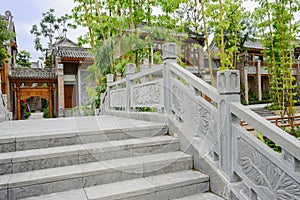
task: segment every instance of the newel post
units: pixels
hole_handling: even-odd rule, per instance
[[[177,59],[177,48],[175,43],[164,43],[162,47],[163,67],[163,77],[164,83],[163,88],[164,86],[164,105],[165,113],[170,113],[171,111],[171,100],[172,96],[171,79],[171,72],[170,67],[171,69],[171,63],[174,62],[176,63]]]
[[[231,182],[237,181],[237,177],[233,171],[233,167],[234,153],[235,151],[233,143],[234,142],[232,130],[232,124],[239,123],[239,119],[230,113],[230,102],[240,102],[240,76],[238,70],[226,70],[224,71],[219,71],[217,74],[217,88],[220,98],[218,104],[218,123],[217,130],[219,138],[220,143],[220,167],[227,177]]]
[[[106,75],[107,87],[107,105],[106,105],[107,107],[105,108],[110,109],[111,102],[110,95],[111,90],[110,86],[113,82],[114,77],[113,74],[108,74]]]
[[[126,64],[126,105],[125,110],[128,112],[132,111],[131,110],[131,88],[133,85],[133,80],[131,80],[131,77],[134,73],[135,75],[136,69],[136,65],[134,64]]]

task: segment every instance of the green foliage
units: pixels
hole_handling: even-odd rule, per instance
[[[43,118],[50,118],[50,113],[49,108],[43,108],[42,110],[43,114]],[[55,111],[54,113],[54,109],[53,112],[52,117],[55,118],[56,116]]]
[[[286,129],[285,131],[292,135],[298,139],[300,140],[300,126],[295,126],[297,127],[291,127],[291,129]]]
[[[25,50],[22,50],[18,52],[17,57],[17,61],[18,67],[31,68],[31,64],[30,59],[31,58],[30,53]]]
[[[39,24],[34,24],[31,29],[30,33],[34,35],[35,37],[34,43],[36,51],[41,51],[43,54],[47,50],[49,46],[53,44],[55,38],[56,39],[60,39],[64,37],[67,30],[67,26],[71,26],[67,22],[69,18],[70,17],[66,14],[64,15],[59,17],[55,16],[55,10],[50,8],[47,12],[42,14],[42,18]],[[48,45],[47,47],[43,47],[42,43],[44,43],[41,41],[46,41]]]
[[[278,110],[281,108],[276,104],[269,104],[271,105],[267,105],[266,108],[270,110]]]
[[[205,4],[207,8],[206,11],[206,15],[209,20],[209,27],[210,31],[214,33],[215,37],[215,41],[219,49],[219,54],[221,62],[220,70],[231,69],[236,69],[237,55],[240,51],[244,43],[251,35],[253,31],[252,27],[247,25],[251,24],[249,16],[250,16],[250,13],[246,11],[244,7],[242,6],[243,0],[237,0],[239,1],[231,0],[218,0],[220,1],[214,0],[215,1],[210,1]]]
[[[80,106],[72,108],[72,114],[73,114],[77,111],[79,111],[81,116],[92,116],[94,115],[94,111],[91,107],[87,106]]]
[[[10,56],[6,51],[6,47],[4,46],[9,45],[7,46],[11,45],[10,41],[15,37],[15,33],[7,29],[8,25],[8,22],[6,20],[5,21],[1,15],[0,18],[0,64],[4,63],[6,58],[10,58]]]
[[[295,79],[292,74],[293,58],[293,51],[295,44],[294,42],[299,31],[299,21],[294,21],[294,14],[299,11],[299,0],[293,0],[275,1],[256,0],[260,6],[253,15],[258,29],[257,36],[259,37],[264,49],[263,53],[268,65],[268,70],[270,74],[270,96],[273,104],[277,105],[280,109],[280,111],[282,118],[286,113],[289,117],[293,115],[293,110],[292,108],[295,100],[297,87]]]
[[[271,148],[275,151],[277,152],[281,152],[281,147],[279,146],[269,139],[263,136],[262,133],[259,133],[257,132],[259,140],[263,142],[265,144]]]
[[[45,59],[44,66],[46,68],[52,68],[52,60],[53,56],[51,55],[49,56]]]

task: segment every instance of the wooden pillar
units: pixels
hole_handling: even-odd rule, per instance
[[[257,76],[258,92],[258,100],[261,101],[262,99],[262,91],[261,76],[261,62],[262,61],[258,60],[257,71]]]
[[[54,117],[52,116],[53,114],[52,97],[52,86],[50,86],[49,91],[49,113],[50,111],[49,115],[50,113],[50,118]]]
[[[17,85],[17,91],[16,89],[17,93],[17,120],[20,120],[21,118],[21,110],[20,99],[21,101],[20,96],[20,92],[19,85]]]
[[[247,103],[248,105],[249,103],[249,95],[248,80],[248,70],[247,72],[248,68],[245,67],[244,70],[244,87],[245,99]]]

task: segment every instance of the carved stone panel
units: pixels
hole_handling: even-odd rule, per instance
[[[298,182],[285,171],[278,166],[274,163],[262,153],[256,149],[251,145],[244,139],[238,139],[239,165],[240,169],[247,178],[257,187],[252,189],[263,193],[271,199],[282,200],[300,200],[300,182]]]
[[[110,107],[125,107],[126,105],[126,88],[121,89],[115,90],[110,92]]]
[[[88,91],[87,93],[87,88],[91,88],[95,87],[95,83],[92,81],[88,79],[88,77],[91,73],[90,71],[82,70],[80,70],[80,76],[79,85],[80,95],[79,97],[80,105],[84,105],[88,102],[89,98]]]
[[[207,102],[200,102],[198,98],[189,94],[180,87],[175,84],[172,88],[172,109],[175,113],[176,116],[181,118],[185,123],[189,124],[192,129],[195,133],[203,135],[208,138],[211,142],[215,144],[217,139],[217,125],[215,112],[215,108],[208,109],[210,108],[204,106],[200,103],[205,103],[210,104]]]
[[[131,101],[132,99],[131,106],[134,107],[159,107],[157,106],[163,107],[163,88],[160,82],[155,82],[150,84],[146,84],[138,85],[133,87],[132,92]]]

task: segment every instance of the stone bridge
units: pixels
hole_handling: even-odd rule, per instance
[[[300,141],[240,104],[240,79],[238,71],[219,71],[217,75],[217,87],[215,88],[193,75],[176,63],[176,45],[169,43],[163,46],[163,65],[148,67],[142,66],[137,74],[134,64],[127,65],[125,78],[114,82],[112,74],[107,76],[107,91],[101,95],[101,102],[100,116],[27,121],[0,122],[0,199],[76,199],[80,200],[103,199],[156,199],[160,200],[171,199],[190,200],[194,199],[211,200],[229,199],[252,200],[300,200]],[[281,147],[282,153],[275,152],[239,125],[242,120]],[[2,103],[0,98],[0,106],[2,114]]]
[[[107,76],[108,86],[107,92],[102,97],[102,114],[159,122],[164,122],[168,124],[170,135],[176,135],[180,140],[181,150],[194,156],[194,169],[204,172],[210,176],[210,183],[211,191],[227,199],[287,199],[300,200],[300,141],[264,119],[240,103],[240,81],[239,72],[234,70],[222,71],[217,72],[217,84],[215,88],[191,74],[176,63],[176,46],[170,43],[164,45],[163,52],[164,64],[149,68],[142,66],[139,73],[135,73],[135,65],[127,65],[127,73],[125,79],[113,82],[111,74]],[[242,120],[277,144],[282,148],[282,152],[278,154],[240,126]],[[151,112],[142,112],[146,108],[150,108]]]

